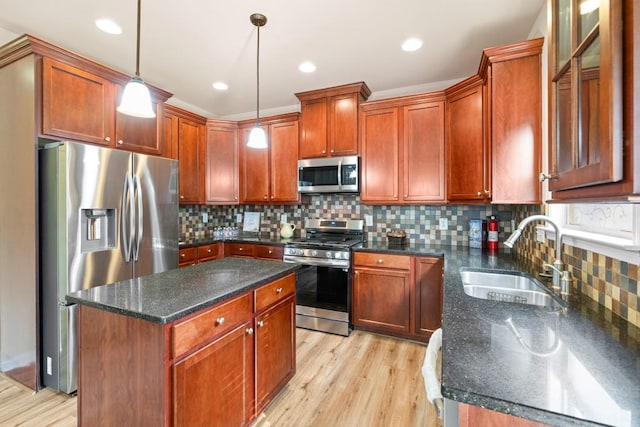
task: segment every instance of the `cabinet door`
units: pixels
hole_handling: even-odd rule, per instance
[[[541,186],[539,180],[541,169],[541,68],[540,54],[499,62],[490,65],[489,74],[491,123],[492,171],[492,202],[505,204],[514,203],[541,203]]]
[[[68,65],[43,57],[42,112],[42,134],[58,138],[71,139],[108,146],[113,146],[115,122],[115,103],[114,84],[106,79],[102,78]]]
[[[544,427],[547,425],[534,421],[525,419],[479,407],[462,403],[458,403],[459,412],[458,419],[458,427],[475,427],[480,426],[503,427]]]
[[[298,156],[298,121],[272,124],[269,131],[270,141],[269,145],[270,167],[269,173],[270,179],[270,191],[269,202],[293,202],[299,199],[297,178],[298,170],[297,164]]]
[[[179,159],[179,152],[178,117],[174,115],[170,114],[165,114],[164,119],[164,127],[165,155],[170,158],[177,160]]]
[[[361,178],[362,182],[361,193],[362,202],[394,202],[399,200],[398,194],[399,186],[399,169],[398,116],[398,108],[389,108],[363,112],[361,118],[362,155],[361,162]]]
[[[233,126],[228,126],[208,125],[207,130],[205,152],[205,195],[207,204],[234,204],[238,203],[238,152],[237,127]]]
[[[223,257],[222,243],[213,243],[215,244],[205,245],[197,247],[198,257],[198,263],[200,263],[215,260]]]
[[[329,104],[328,119],[328,147],[330,156],[337,156],[354,155],[358,154],[358,102],[359,96],[356,92],[351,94],[338,95],[331,98]]]
[[[357,267],[354,272],[353,291],[353,323],[357,326],[361,326],[374,330],[379,329],[383,331],[410,333],[410,272],[406,270],[376,269]]]
[[[447,198],[452,201],[459,200],[484,200],[488,193],[488,187],[484,180],[484,167],[487,156],[483,131],[483,88],[480,81],[470,88],[457,93],[447,98],[446,129],[447,151]]]
[[[445,155],[444,132],[444,102],[429,103],[407,106],[403,108],[404,133],[403,142],[403,200],[409,202],[444,202],[446,198],[445,187]]]
[[[299,147],[299,153],[300,159],[319,157],[324,157],[327,152],[327,117],[328,111],[327,102],[327,98],[321,98],[302,102],[301,107],[301,125]]]
[[[173,369],[175,400],[174,405],[174,421],[176,426],[245,426],[253,415],[254,402],[253,395],[253,336],[247,331],[251,323],[247,322],[176,364]]]
[[[415,260],[415,318],[414,333],[420,335],[428,337],[437,329],[441,327],[442,319],[443,283],[443,268],[444,262],[442,258],[422,257],[416,257]]]
[[[246,146],[251,128],[241,129],[239,134],[241,135],[239,143],[240,145],[240,203],[264,203],[268,201],[269,193],[269,153],[268,149],[260,149],[250,148]],[[266,128],[265,132],[269,131]]]
[[[152,118],[142,118],[129,116],[116,111],[116,148],[151,155],[165,155],[163,133],[162,135],[163,128],[159,127],[159,123],[163,123],[164,110],[162,105],[152,101],[152,108],[156,113],[156,117]],[[124,87],[118,85],[118,91],[117,102],[119,105],[121,93]]]
[[[198,260],[198,252],[197,248],[193,247],[191,248],[185,248],[179,249],[179,258],[178,263],[179,267],[185,267],[197,264]]]
[[[180,203],[199,203],[201,199],[201,177],[200,173],[201,161],[201,139],[203,136],[203,126],[183,118],[179,118],[179,127],[178,131],[179,135],[179,181]]]
[[[269,402],[295,374],[295,352],[296,348],[295,325],[295,300],[293,296],[256,318],[256,368],[257,414],[261,411]]]

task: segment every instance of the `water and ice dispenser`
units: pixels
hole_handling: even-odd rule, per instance
[[[80,222],[81,220],[81,248],[82,252],[92,252],[115,248],[117,226],[116,228],[116,209],[81,209]]]

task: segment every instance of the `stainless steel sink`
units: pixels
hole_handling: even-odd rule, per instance
[[[541,283],[533,277],[517,271],[497,270],[483,270],[462,268],[460,272],[465,294],[481,299],[533,305],[552,308],[561,308],[567,305],[564,301],[555,295]]]

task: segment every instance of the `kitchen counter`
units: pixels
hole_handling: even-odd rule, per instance
[[[223,301],[250,289],[284,276],[296,270],[297,265],[243,258],[224,258],[217,260],[192,266],[97,287],[67,295],[68,302],[81,304],[124,315],[143,319],[156,323],[169,323],[201,309]]]
[[[291,241],[293,239],[287,239],[281,238],[279,234],[257,233],[241,233],[237,235],[219,237],[211,235],[195,238],[183,240],[179,241],[179,249],[211,244],[218,242],[240,242],[275,245],[283,245],[286,243]]]
[[[483,250],[413,243],[403,247],[388,247],[385,241],[365,243],[354,251],[382,252],[422,256],[444,256],[445,266],[443,313],[442,393],[445,398],[557,426],[595,425],[640,426],[640,330],[586,296],[576,295],[567,298],[568,309],[558,311],[529,305],[484,300],[465,295],[459,271],[461,267],[525,271],[538,279],[536,267],[516,257],[506,248],[493,257]]]

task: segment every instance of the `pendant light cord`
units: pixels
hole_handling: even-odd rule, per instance
[[[260,114],[259,110],[260,100],[260,77],[259,79],[260,68],[259,63],[260,65],[260,26],[257,26],[257,58],[256,62],[257,66],[257,74],[256,72],[257,80],[257,117],[256,126],[260,126]]]
[[[140,58],[140,40],[141,28],[140,30],[141,24],[141,0],[138,0],[137,21],[137,33],[136,56],[136,67],[135,76],[138,77],[140,76],[139,70]]]

